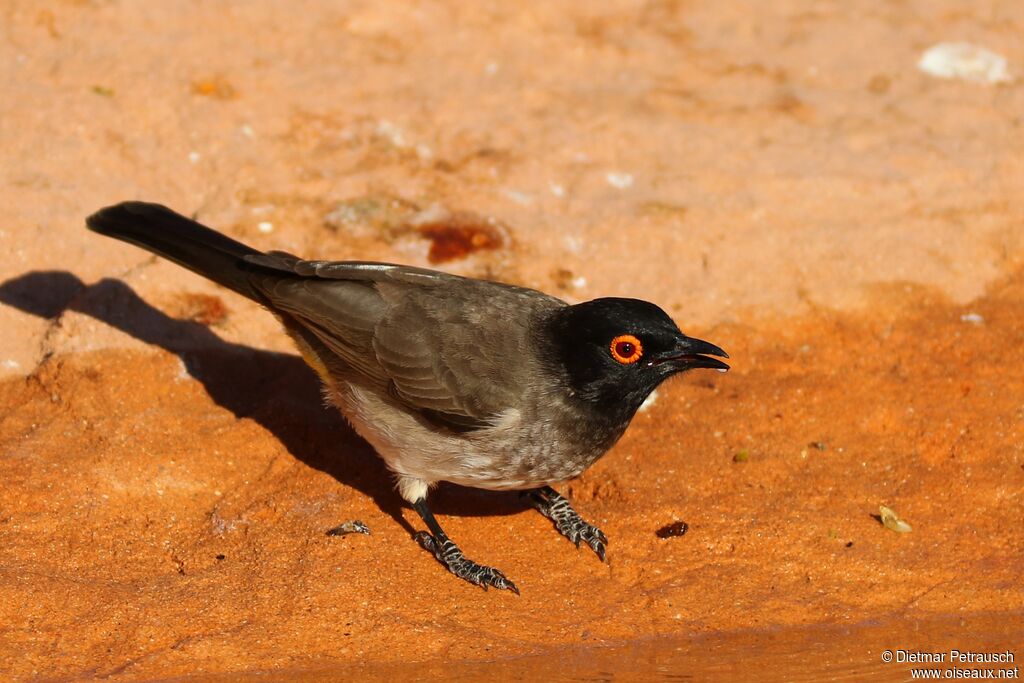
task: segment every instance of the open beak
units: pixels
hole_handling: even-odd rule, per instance
[[[728,370],[730,366],[723,362],[708,356],[716,356],[728,359],[728,354],[718,346],[702,340],[683,336],[671,352],[658,358],[656,362],[670,362],[682,370],[697,368],[705,368],[716,369],[723,372]]]

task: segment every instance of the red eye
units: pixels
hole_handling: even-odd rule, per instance
[[[615,337],[610,344],[610,352],[613,358],[619,363],[628,365],[634,363],[640,359],[643,354],[643,348],[639,339],[632,335],[627,334]]]

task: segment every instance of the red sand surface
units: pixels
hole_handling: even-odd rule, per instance
[[[971,40],[1024,65],[1024,5],[1018,2],[842,4],[620,2],[517,9],[506,4],[249,1],[232,3],[12,2],[1,12],[0,201],[7,210],[0,237],[0,577],[0,674],[7,678],[163,678],[178,675],[425,661],[434,666],[665,637],[989,613],[1023,626],[1024,491],[1024,87],[938,80],[915,68],[920,51],[943,40]],[[572,546],[515,497],[441,486],[433,500],[443,525],[470,557],[505,570],[524,594],[487,593],[453,578],[409,537],[421,521],[400,503],[381,461],[321,401],[315,381],[267,313],[179,268],[83,230],[84,216],[105,204],[130,197],[161,201],[258,246],[318,257],[394,260],[538,287],[575,301],[605,295],[640,296],[664,305],[688,333],[719,343],[733,358],[730,374],[696,372],[665,385],[612,452],[562,492],[610,537],[608,563]],[[374,534],[331,538],[323,532],[349,518],[365,521]],[[874,518],[881,504],[893,508],[914,530],[895,534]],[[657,530],[682,520],[686,534],[659,539]]]

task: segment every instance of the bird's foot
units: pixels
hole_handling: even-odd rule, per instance
[[[440,542],[428,532],[420,531],[414,536],[420,545],[431,553],[456,576],[475,585],[482,586],[485,590],[490,586],[500,589],[509,590],[519,595],[521,591],[500,570],[490,567],[481,565],[466,558],[456,544],[448,538],[444,538]]]
[[[578,548],[582,542],[587,543],[603,562],[605,559],[608,540],[604,533],[598,528],[585,521],[571,506],[568,500],[549,486],[527,492],[533,506],[546,517],[552,520],[557,530],[564,536],[574,543]]]

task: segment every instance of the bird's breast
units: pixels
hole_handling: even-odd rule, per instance
[[[613,445],[625,429],[592,424],[570,405],[557,400],[529,403],[534,407],[509,409],[500,414],[491,426],[467,432],[455,432],[437,427],[383,393],[359,384],[336,383],[328,388],[329,398],[345,415],[358,433],[368,441],[396,474],[419,479],[430,484],[441,481],[490,490],[513,490],[534,488],[571,479],[579,475]]]

